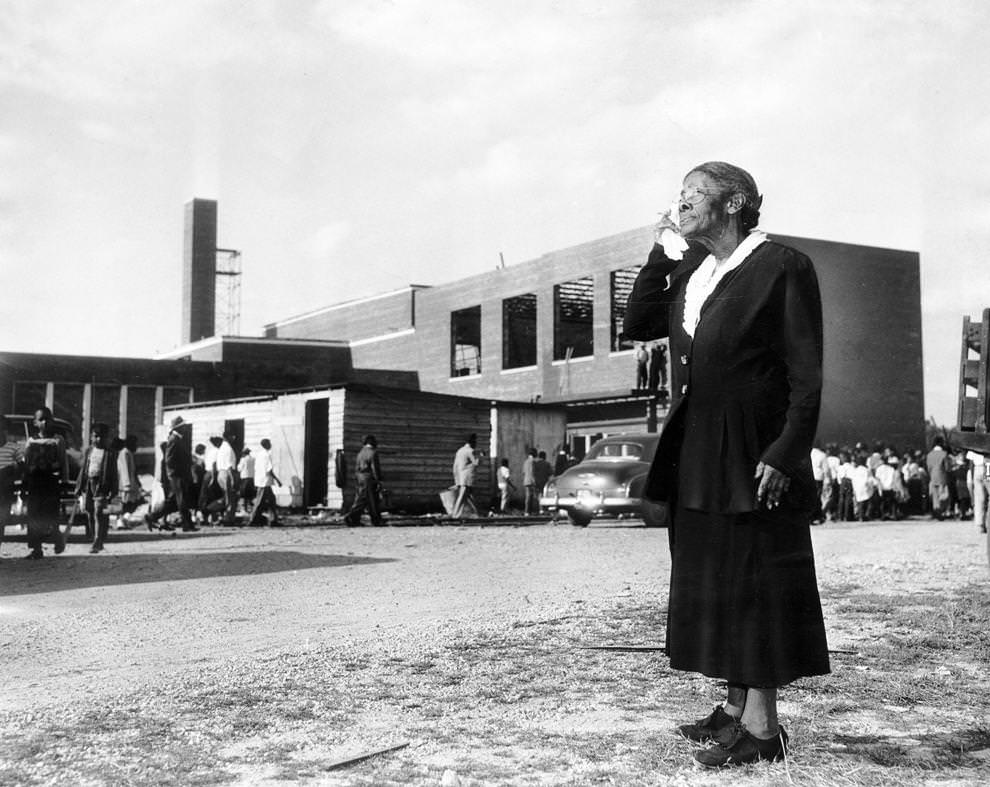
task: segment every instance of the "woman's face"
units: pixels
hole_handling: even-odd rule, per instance
[[[715,240],[721,235],[729,221],[729,215],[714,183],[707,175],[699,172],[692,172],[684,179],[679,204],[679,213],[680,233],[684,238],[704,241],[706,239]]]

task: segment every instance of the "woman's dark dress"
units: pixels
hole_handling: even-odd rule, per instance
[[[767,241],[758,246],[738,267],[726,274],[704,305],[693,338],[682,329],[686,281],[708,253],[694,243],[681,263],[669,260],[656,245],[630,294],[623,333],[634,341],[670,337],[673,400],[648,483],[648,497],[669,503],[673,516],[669,531],[672,561],[666,645],[672,667],[755,687],[778,687],[799,677],[828,673],[829,663],[809,529],[816,492],[809,459],[820,403],[822,343],[821,304],[812,262],[795,250]],[[754,474],[760,460],[787,474],[791,483],[780,506],[771,511],[757,504]]]

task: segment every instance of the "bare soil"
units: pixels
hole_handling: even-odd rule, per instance
[[[309,525],[278,528],[213,528],[177,535],[115,530],[104,554],[92,556],[76,541],[62,556],[27,562],[23,535],[9,534],[0,551],[0,660],[6,673],[0,692],[0,782],[7,784],[722,784],[726,775],[702,770],[692,764],[692,745],[670,733],[675,724],[707,713],[720,691],[711,680],[669,671],[661,647],[669,563],[665,532],[627,521],[597,522],[585,530],[562,524],[348,528]],[[800,682],[782,692],[781,717],[793,740],[788,762],[739,769],[732,779],[741,784],[979,784],[990,781],[990,720],[984,699],[990,690],[990,605],[985,539],[971,522],[905,522],[818,526],[814,537],[834,674]],[[403,748],[338,767],[343,759],[394,746]]]

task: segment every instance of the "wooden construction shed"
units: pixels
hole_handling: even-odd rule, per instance
[[[453,484],[452,467],[454,454],[472,432],[477,435],[477,449],[484,453],[474,492],[479,507],[486,510],[496,490],[494,475],[500,457],[509,457],[511,473],[522,496],[522,464],[529,449],[545,450],[551,459],[566,440],[566,413],[562,406],[506,402],[355,383],[218,402],[178,405],[165,410],[157,439],[165,440],[168,423],[178,415],[191,425],[191,444],[205,443],[212,434],[227,434],[238,453],[244,445],[254,451],[264,437],[271,441],[275,471],[283,485],[276,490],[278,504],[287,507],[326,507],[339,510],[349,507],[355,493],[354,461],[367,433],[377,438],[384,483],[389,492],[391,508],[413,514],[442,511],[439,493]],[[339,473],[341,451],[346,472]]]

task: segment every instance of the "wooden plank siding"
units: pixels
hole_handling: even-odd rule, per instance
[[[394,389],[348,386],[344,410],[344,447],[348,465],[348,477],[343,499],[348,507],[353,499],[355,484],[353,477],[354,460],[366,434],[374,434],[378,441],[384,484],[389,491],[392,507],[415,513],[440,510],[439,493],[453,484],[452,467],[455,454],[470,433],[477,433],[477,448],[485,453],[476,475],[475,497],[479,507],[487,508],[494,487],[490,457],[491,427],[491,404],[484,400]]]
[[[164,412],[163,423],[156,428],[156,439],[159,443],[167,438],[168,426],[172,419],[179,416],[192,425],[192,445],[199,443],[208,444],[209,437],[215,434],[222,434],[226,420],[243,419],[245,424],[244,435],[244,446],[256,450],[262,437],[269,437],[273,399],[266,398],[261,400],[245,401],[236,401],[200,406],[191,405],[167,407]]]
[[[349,509],[355,495],[354,465],[365,435],[374,434],[378,440],[383,475],[393,509],[413,513],[441,512],[439,493],[453,484],[452,466],[455,453],[471,432],[478,436],[477,448],[485,454],[476,476],[475,497],[480,509],[487,511],[496,489],[492,456],[509,456],[515,479],[521,479],[521,464],[529,447],[546,450],[551,461],[558,446],[565,440],[566,414],[563,408],[515,403],[493,403],[488,400],[369,385],[351,384],[341,387],[286,393],[266,398],[168,407],[157,430],[158,439],[164,441],[169,421],[179,414],[191,425],[194,444],[222,430],[227,420],[244,419],[245,445],[253,450],[265,436],[271,440],[274,468],[283,485],[276,490],[279,506],[296,507],[302,504],[306,474],[306,404],[315,399],[328,399],[327,506],[339,510]],[[337,449],[343,447],[348,468],[344,488],[336,487],[334,457]]]
[[[275,412],[278,403],[274,396],[260,400],[223,402],[198,406],[194,405],[165,408],[163,423],[155,429],[158,442],[166,440],[169,422],[178,415],[192,425],[192,445],[199,443],[207,444],[210,435],[222,433],[226,421],[244,419],[244,446],[255,452],[260,448],[260,439],[267,438],[272,441],[272,456],[276,474],[284,484],[276,490],[277,503],[282,506],[291,507],[298,505],[302,485],[301,474],[297,476],[293,471],[303,454],[302,447],[286,435],[284,426],[279,425]]]

